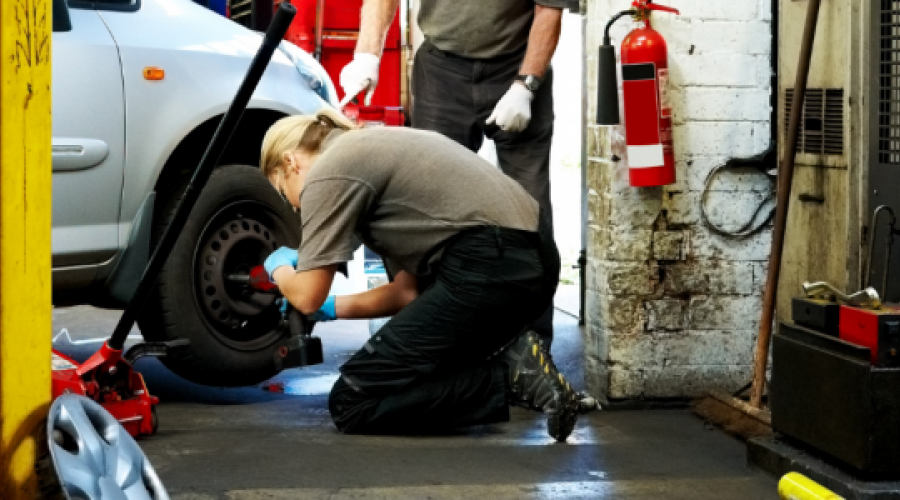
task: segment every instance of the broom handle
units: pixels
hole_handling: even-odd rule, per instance
[[[806,22],[803,35],[788,129],[788,141],[784,151],[784,156],[778,170],[777,199],[775,223],[769,260],[762,312],[756,349],[750,404],[756,408],[760,408],[763,394],[772,326],[774,317],[786,225],[793,178],[796,149],[799,137],[799,130],[807,83],[821,0],[809,0]]]

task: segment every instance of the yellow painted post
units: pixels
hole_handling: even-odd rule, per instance
[[[51,192],[52,184],[51,143],[51,74],[52,0],[0,0],[0,497],[4,500],[34,499],[38,497],[34,464],[39,448],[36,438],[50,402],[51,330]]]
[[[783,476],[778,485],[778,492],[781,499],[786,500],[843,500],[843,498],[801,474],[796,472],[790,472]]]

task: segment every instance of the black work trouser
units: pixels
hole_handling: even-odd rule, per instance
[[[535,233],[487,227],[466,231],[449,244],[443,255],[433,283],[378,331],[340,370],[341,376],[332,389],[329,400],[330,413],[338,429],[347,433],[395,433],[432,432],[472,425],[507,421],[509,417],[508,400],[508,369],[501,361],[488,358],[516,338],[553,298],[559,277],[559,257],[547,222],[541,238]]]
[[[412,111],[412,127],[436,131],[475,151],[480,149],[485,136],[495,141],[499,165],[502,171],[515,180],[538,202],[544,212],[551,215],[550,176],[550,152],[553,130],[552,70],[548,68],[541,87],[536,91],[531,107],[532,117],[527,129],[518,133],[504,131],[493,125],[486,125],[486,121],[503,95],[508,91],[519,71],[525,52],[524,48],[515,53],[484,60],[469,59],[441,51],[426,40],[416,54],[412,83],[413,102]],[[531,326],[541,336],[548,350],[552,341],[553,329],[553,308],[552,303]]]

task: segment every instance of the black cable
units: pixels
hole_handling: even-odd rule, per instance
[[[761,232],[772,220],[775,213],[775,203],[771,204],[770,210],[762,222],[755,224],[763,210],[775,197],[775,177],[767,167],[769,163],[765,161],[766,157],[774,157],[774,143],[768,151],[756,158],[740,159],[733,159],[712,169],[707,176],[704,183],[704,188],[701,194],[700,203],[701,220],[704,225],[717,235],[734,238],[746,238]],[[748,221],[736,230],[729,230],[710,221],[706,209],[707,200],[713,180],[721,173],[728,169],[755,167],[772,183],[772,188],[766,196],[759,204]]]

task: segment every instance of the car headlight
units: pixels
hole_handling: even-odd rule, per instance
[[[321,65],[315,58],[292,43],[283,40],[278,47],[291,61],[297,69],[301,77],[315,93],[328,103],[335,107],[339,106],[336,90],[330,78]]]

